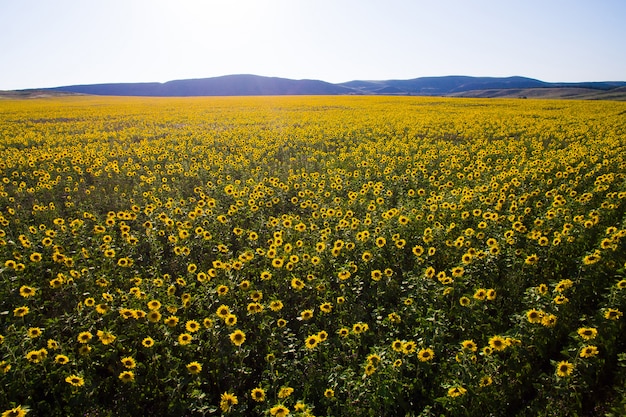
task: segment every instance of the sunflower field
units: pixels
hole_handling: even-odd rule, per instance
[[[379,97],[104,98],[78,97],[0,100],[0,412],[4,416],[288,416],[626,416],[626,411],[626,102]]]

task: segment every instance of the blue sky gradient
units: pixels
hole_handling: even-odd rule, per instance
[[[358,79],[406,79],[424,76],[462,75],[481,76],[526,76],[552,82],[609,81],[626,81],[626,23],[626,1],[620,0],[414,0],[176,0],[54,0],[0,0],[0,90],[114,82],[147,82],[237,74],[250,74],[340,82]]]

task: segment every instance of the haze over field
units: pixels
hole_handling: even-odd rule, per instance
[[[253,74],[294,79],[315,79],[337,84],[351,80],[382,80],[451,75],[505,77],[518,75],[550,82],[615,81],[626,79],[626,58],[619,45],[626,37],[626,3],[618,0],[596,2],[558,0],[549,2],[534,0],[519,2],[446,0],[437,2],[391,0],[384,2],[347,0],[293,1],[214,0],[169,2],[162,0],[149,0],[96,2],[27,0],[18,2],[0,0],[0,90],[54,87],[66,85],[132,82],[156,82],[237,74]]]

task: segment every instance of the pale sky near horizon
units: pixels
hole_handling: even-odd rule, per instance
[[[201,78],[232,74],[251,74],[298,79],[317,79],[335,83],[353,80],[406,79],[428,76],[460,75],[483,76],[525,76],[551,82],[626,81],[626,0],[247,0],[0,0],[0,90],[5,90],[116,82],[163,82],[176,79]]]

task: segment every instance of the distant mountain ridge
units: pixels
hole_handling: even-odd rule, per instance
[[[244,75],[229,75],[217,77],[198,79],[176,80],[163,83],[130,83],[79,85],[52,88],[47,90],[99,95],[142,96],[163,96],[167,97],[178,96],[248,96],[271,95],[330,95],[349,94],[355,92],[350,88],[318,80],[299,80],[243,74]]]
[[[584,88],[600,90],[608,90],[626,86],[626,82],[594,82],[572,83],[550,83],[530,78],[517,76],[509,77],[481,77],[459,76],[445,76],[441,77],[424,77],[406,80],[364,81],[352,81],[338,85],[354,88],[365,93],[376,94],[382,91],[394,90],[400,93],[419,95],[451,95],[470,91],[512,89],[547,88]]]
[[[459,76],[423,77],[404,80],[377,80],[373,81],[357,80],[335,84],[317,80],[300,80],[244,74],[197,79],[176,80],[163,83],[119,83],[66,86],[36,90],[40,91],[87,94],[96,95],[185,97],[192,96],[249,96],[282,95],[397,95],[487,97],[527,96],[531,97],[552,96],[582,98],[602,98],[605,93],[611,93],[611,99],[626,99],[625,89],[626,81],[606,82],[550,83],[520,76],[506,77],[481,77]]]

